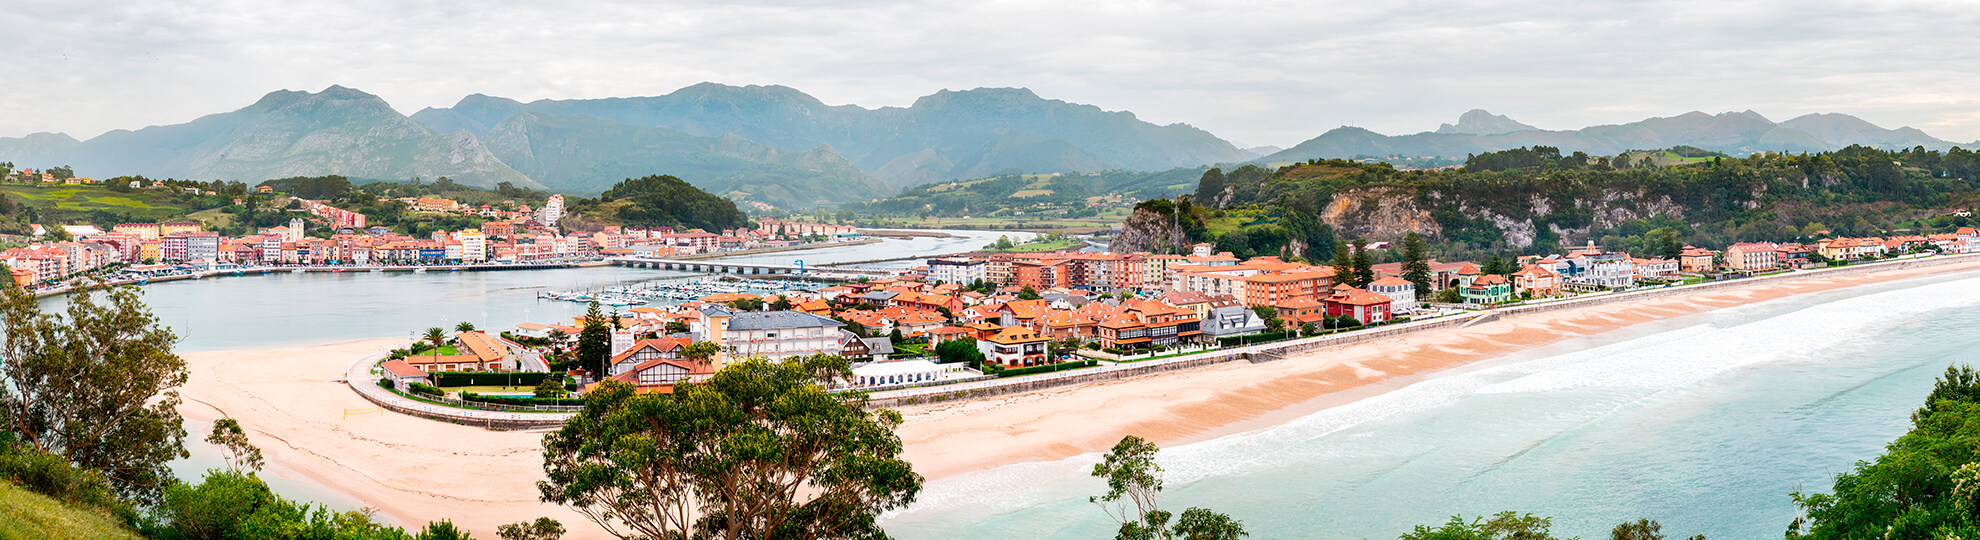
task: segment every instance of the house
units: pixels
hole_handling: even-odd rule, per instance
[[[1210,309],[1207,316],[1201,320],[1200,328],[1205,335],[1211,337],[1225,337],[1263,332],[1266,328],[1264,320],[1251,309],[1235,303]]]
[[[1702,273],[1714,271],[1715,266],[1713,253],[1709,250],[1692,246],[1685,246],[1681,252],[1679,259],[1680,271],[1686,273]]]
[[[632,345],[614,353],[608,363],[607,373],[614,376],[636,370],[637,366],[656,359],[677,359],[690,340],[675,338],[663,338],[633,341]]]
[[[404,390],[412,383],[430,384],[426,371],[417,368],[401,360],[390,360],[380,364],[383,371],[384,378],[393,381],[394,388]]]
[[[1027,367],[1048,364],[1047,347],[1048,339],[1034,330],[1020,326],[1004,327],[994,335],[977,341],[977,348],[985,355],[985,362],[997,364],[1007,368]]]
[[[1561,280],[1559,275],[1553,271],[1545,267],[1537,265],[1527,265],[1519,271],[1512,274],[1512,280],[1514,284],[1514,290],[1521,292],[1530,292],[1534,297],[1551,296],[1557,296],[1561,294]]]
[[[500,360],[490,361],[476,355],[449,355],[437,356],[430,354],[414,354],[404,357],[404,362],[415,368],[428,373],[445,371],[468,372],[498,371],[501,367]]]
[[[1678,260],[1659,258],[1640,258],[1631,260],[1638,275],[1650,279],[1667,280],[1680,277],[1681,264]]]
[[[1478,305],[1493,304],[1512,300],[1513,284],[1503,276],[1496,274],[1486,274],[1475,278],[1459,292],[1464,303]]]
[[[1103,347],[1121,349],[1168,346],[1195,341],[1202,334],[1200,321],[1192,311],[1175,307],[1153,300],[1134,299],[1122,303],[1122,309],[1098,324],[1095,328],[1093,336]]]
[[[716,357],[715,369],[722,367],[728,358],[763,356],[776,359],[817,354],[835,354],[839,353],[838,330],[844,324],[826,317],[795,311],[735,312],[724,306],[710,305],[701,308],[700,322],[704,338],[717,344],[725,351]]]
[[[1779,266],[1777,245],[1772,243],[1738,243],[1727,247],[1724,251],[1725,264],[1728,269],[1744,272],[1753,272],[1771,270]]]
[[[1284,302],[1276,306],[1276,316],[1288,326],[1295,327],[1305,324],[1321,325],[1327,316],[1327,302],[1310,298],[1300,298]]]
[[[935,329],[925,332],[929,339],[929,346],[933,346],[949,340],[975,337],[976,332],[968,328],[956,326],[945,326],[940,328]]]
[[[1392,300],[1385,296],[1363,289],[1347,287],[1335,289],[1325,301],[1325,311],[1328,316],[1352,318],[1364,324],[1386,322],[1393,319]],[[1489,286],[1490,278],[1496,278],[1500,281],[1504,280],[1503,276],[1491,275],[1473,282],[1474,288],[1483,284]]]
[[[668,358],[661,357],[641,362],[622,372],[608,378],[612,380],[633,384],[639,393],[671,393],[674,385],[683,382],[697,382],[704,381],[713,376],[716,370],[712,364],[698,363],[688,359]],[[592,383],[584,387],[587,392],[595,388],[600,383]]]
[[[1415,287],[1413,283],[1397,276],[1385,276],[1370,283],[1368,287],[1369,291],[1385,296],[1392,301],[1392,310],[1398,314],[1404,314],[1413,313],[1420,304],[1416,299]]]

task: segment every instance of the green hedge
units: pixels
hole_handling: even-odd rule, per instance
[[[564,374],[540,372],[435,372],[430,375],[435,385],[443,387],[478,386],[536,386],[546,378],[554,376],[561,378]]]
[[[501,396],[490,396],[471,393],[464,393],[462,399],[468,401],[494,404],[523,406],[542,405],[584,406],[584,398],[545,398]]]
[[[1256,343],[1279,340],[1289,335],[1285,332],[1269,332],[1242,336],[1226,337],[1217,338],[1222,347],[1228,347],[1240,345],[1247,343]]]
[[[1097,360],[1085,360],[1021,368],[1008,368],[995,373],[1000,377],[1009,377],[1069,370],[1090,367],[1097,365]]]
[[[407,389],[414,394],[423,394],[432,396],[437,398],[444,396],[445,392],[439,388],[418,382],[410,382]]]

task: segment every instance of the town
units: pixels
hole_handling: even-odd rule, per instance
[[[734,358],[838,355],[854,362],[853,377],[838,390],[870,392],[989,380],[1186,355],[1424,320],[1636,290],[1756,276],[1877,259],[1972,253],[1976,231],[1962,227],[1954,233],[1883,238],[1832,238],[1811,244],[1739,243],[1718,251],[1683,245],[1675,258],[1641,257],[1589,245],[1560,254],[1481,263],[1410,260],[1383,264],[1313,265],[1260,256],[1243,261],[1206,243],[1192,246],[1189,255],[1091,252],[981,253],[933,258],[893,276],[762,295],[724,291],[666,306],[649,306],[519,326],[496,334],[468,329],[430,344],[475,353],[422,356],[424,342],[394,354],[372,372],[403,398],[475,408],[520,411],[568,411],[580,402],[568,397],[614,379],[648,392],[670,392],[677,383],[705,380]],[[525,387],[499,388],[442,382],[477,380],[463,373],[508,372]]]

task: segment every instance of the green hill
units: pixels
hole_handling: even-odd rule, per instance
[[[51,498],[25,490],[6,482],[0,482],[0,540],[125,539],[141,539],[108,515],[72,507]]]

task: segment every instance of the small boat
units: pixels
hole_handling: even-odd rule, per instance
[[[462,269],[458,267],[454,267],[449,269],[450,272],[458,272],[462,271]]]
[[[419,267],[421,268],[416,268],[412,271],[415,273],[426,273],[427,269],[423,267]]]
[[[381,268],[372,268],[369,272],[376,273],[382,273],[384,270]]]
[[[341,273],[345,272],[345,269],[341,268],[338,268],[333,270],[334,273]]]
[[[305,273],[306,270],[303,268],[297,268],[291,271],[291,273],[296,274],[301,274]]]

